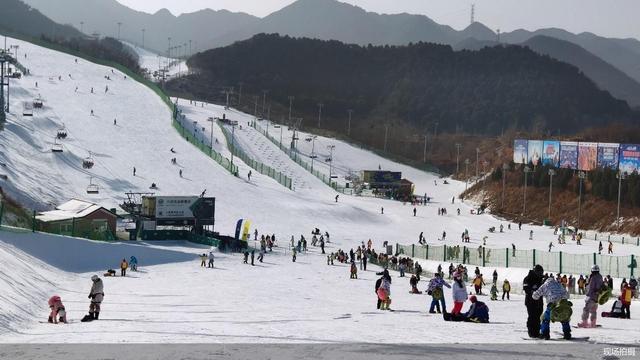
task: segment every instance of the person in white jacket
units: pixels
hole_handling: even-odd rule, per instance
[[[454,274],[454,280],[452,286],[452,293],[454,305],[453,309],[451,313],[452,315],[456,315],[460,314],[464,303],[467,299],[466,285],[462,280],[462,275],[458,270]]]
[[[91,299],[91,302],[89,310],[89,314],[85,316],[82,320],[83,322],[95,320],[98,320],[99,316],[101,303],[104,297],[104,286],[102,281],[98,275],[92,275],[91,279],[93,283],[88,298]]]

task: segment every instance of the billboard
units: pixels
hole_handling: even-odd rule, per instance
[[[514,147],[513,162],[517,164],[523,164],[527,163],[528,142],[529,141],[520,139],[516,139],[515,141],[514,139]]]
[[[535,166],[539,165],[542,159],[543,147],[543,141],[539,140],[528,140],[528,152],[527,163],[531,163]]]
[[[553,167],[557,167],[559,162],[560,156],[560,141],[545,141],[543,142],[542,165],[549,165]]]
[[[621,144],[619,150],[619,167],[620,171],[629,173],[638,172],[640,168],[640,145],[636,144]]]
[[[560,144],[560,161],[559,166],[560,168],[577,169],[578,165],[578,142],[562,141]]]
[[[618,160],[619,150],[620,144],[616,143],[598,143],[598,152],[597,167],[602,169],[607,168],[616,170],[618,167]]]
[[[402,177],[401,172],[386,171],[378,170],[370,171],[366,169],[363,173],[363,181],[370,183],[396,183],[400,181]]]
[[[186,196],[159,196],[155,198],[155,215],[158,225],[213,225],[215,212],[215,198],[208,197]]]
[[[597,148],[598,144],[591,142],[580,142],[578,145],[578,169],[585,171],[590,171],[595,169],[597,165]]]

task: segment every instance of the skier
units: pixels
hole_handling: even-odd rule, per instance
[[[593,265],[591,269],[591,274],[589,278],[587,291],[586,295],[585,304],[582,315],[582,322],[578,324],[578,327],[589,328],[596,328],[597,311],[599,298],[601,289],[603,288],[604,282],[598,265]],[[590,314],[590,324],[586,322]]]
[[[123,258],[120,264],[121,272],[121,276],[124,277],[126,276],[126,270],[127,270],[129,265],[127,261]]]
[[[250,170],[247,175],[248,179],[248,181],[252,181],[251,180],[252,171]]]
[[[415,206],[413,209],[413,215],[415,218],[417,210]]]
[[[335,197],[335,201],[337,204],[339,197],[339,195],[336,195]]]
[[[61,300],[60,296],[54,294],[48,301],[48,305],[51,310],[50,314],[48,318],[48,322],[56,324],[59,322],[63,323],[67,323],[67,320],[65,308]]]
[[[454,274],[454,281],[452,287],[452,293],[454,305],[453,309],[451,313],[453,315],[457,315],[461,312],[463,304],[467,299],[466,287],[462,279],[462,275],[458,270]]]
[[[210,268],[214,268],[214,255],[212,251],[210,251],[208,255],[208,267]]]
[[[527,309],[528,316],[527,323],[528,335],[532,338],[539,338],[540,320],[543,310],[543,301],[540,299],[535,299],[532,297],[533,293],[539,289],[543,282],[542,277],[544,273],[542,266],[536,265],[532,271],[531,269],[523,281],[523,289],[525,293],[525,305]]]
[[[567,292],[555,278],[549,277],[544,284],[537,289],[532,295],[532,299],[539,300],[543,297],[547,300],[547,306],[542,318],[540,329],[540,337],[546,340],[550,340],[550,322],[561,322],[564,339],[571,340],[571,329],[569,322],[572,312],[571,308],[572,303],[568,300],[569,296]]]
[[[430,280],[428,287],[427,293],[432,296],[432,299],[430,307],[429,313],[435,313],[434,308],[437,309],[437,313],[441,313],[441,306],[442,308],[442,312],[446,312],[446,305],[444,295],[443,286],[450,288],[452,286],[442,279],[442,274],[439,272],[435,274],[434,278]]]
[[[137,168],[133,167],[133,176],[136,176],[136,169]]]
[[[132,269],[132,271],[136,271],[137,273],[137,269],[138,261],[136,257],[132,255],[130,258],[129,263]]]
[[[182,168],[181,170],[180,168],[179,173],[180,178],[182,178]]]
[[[503,283],[502,289],[503,293],[502,296],[502,300],[504,300],[506,294],[507,300],[510,300],[509,294],[510,295],[511,286],[508,280],[506,278]]]
[[[104,288],[102,280],[96,275],[92,275],[91,279],[93,283],[88,297],[91,301],[88,315],[85,315],[81,321],[85,322],[99,319],[100,307],[104,297]]]
[[[202,267],[206,267],[207,257],[207,255],[203,253],[204,254],[200,255],[201,264],[200,266]]]
[[[351,262],[350,273],[350,279],[357,279],[357,267],[354,261]]]

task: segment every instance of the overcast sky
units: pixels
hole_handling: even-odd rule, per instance
[[[442,24],[446,24],[458,29],[466,27],[470,21],[470,5],[475,2],[476,19],[493,29],[500,29],[504,32],[520,28],[531,30],[549,27],[557,27],[566,29],[572,32],[582,32],[587,31],[610,37],[634,37],[640,40],[640,0],[341,0],[361,7],[366,10],[381,13],[396,13],[405,12],[425,15]],[[186,12],[191,12],[206,8],[244,12],[261,17],[265,16],[295,1],[293,0],[116,0],[137,10],[153,13],[162,8],[166,8],[176,15]]]

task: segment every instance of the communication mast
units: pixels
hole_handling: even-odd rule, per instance
[[[471,8],[470,23],[471,25],[475,23],[475,4],[471,4]]]

